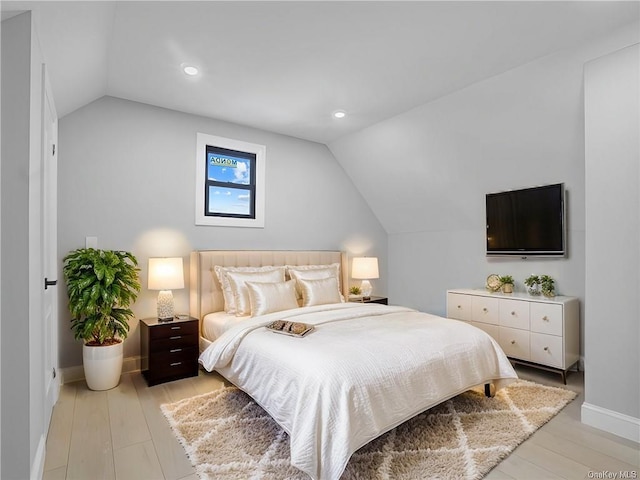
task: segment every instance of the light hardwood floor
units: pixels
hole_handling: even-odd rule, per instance
[[[54,411],[48,436],[44,480],[65,479],[91,480],[98,479],[140,480],[155,479],[178,480],[197,480],[196,475],[181,446],[175,439],[166,420],[159,409],[159,405],[211,391],[224,385],[223,379],[216,374],[209,374],[201,371],[199,376],[148,388],[140,373],[125,374],[117,388],[103,392],[89,391],[83,381],[64,385]],[[637,444],[584,425],[580,421],[580,407],[583,401],[583,373],[570,373],[567,379],[569,388],[581,394],[559,414],[520,446],[506,459],[490,472],[486,479],[564,479],[615,478],[593,476],[609,471],[621,478],[619,472],[629,472],[628,478],[637,478],[640,473],[640,450]],[[517,370],[521,378],[551,385],[563,386],[559,375],[519,366]]]

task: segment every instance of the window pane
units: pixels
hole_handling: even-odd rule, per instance
[[[207,179],[212,181],[249,185],[251,177],[251,163],[248,159],[218,152],[207,151]]]
[[[240,215],[245,215],[249,216],[251,213],[251,191],[246,189],[219,187],[218,186],[208,186],[208,197],[207,214]]]

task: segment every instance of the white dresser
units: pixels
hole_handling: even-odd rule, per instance
[[[566,384],[566,371],[579,361],[579,301],[576,297],[557,296],[552,298],[533,296],[523,293],[504,294],[488,292],[484,290],[456,289],[447,291],[447,317],[467,322],[489,333],[499,344],[509,358],[515,361],[559,372]]]

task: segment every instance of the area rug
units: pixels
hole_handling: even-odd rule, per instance
[[[366,479],[480,479],[521,443],[555,415],[577,395],[571,391],[520,380],[497,392],[494,398],[486,398],[481,390],[470,390],[423,413],[374,440],[353,454],[341,479],[347,480]],[[230,386],[207,394],[160,406],[176,436],[185,449],[200,478],[221,480],[252,479],[276,480],[309,479],[307,475],[290,465],[289,437],[269,415],[241,390]]]

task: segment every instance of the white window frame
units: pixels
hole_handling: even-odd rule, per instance
[[[195,218],[195,225],[222,226],[260,228],[264,228],[265,212],[265,186],[266,164],[266,146],[197,132],[196,175]],[[205,214],[206,157],[206,146],[210,146],[250,153],[256,155],[255,170],[255,218],[244,218],[209,216]]]

